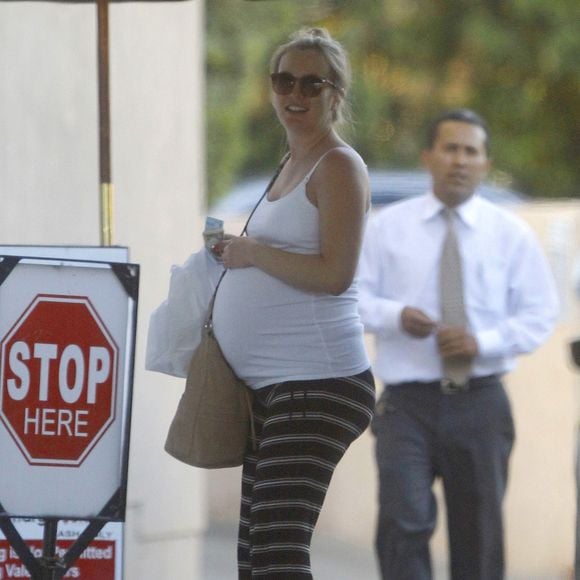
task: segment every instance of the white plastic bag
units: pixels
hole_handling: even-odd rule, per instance
[[[182,266],[172,266],[168,296],[166,300],[152,312],[149,325],[145,365],[146,369],[184,378],[186,377],[193,352],[200,342],[202,329],[212,295],[223,269],[223,265],[215,260],[205,247],[191,255]]]

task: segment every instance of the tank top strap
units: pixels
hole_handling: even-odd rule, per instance
[[[303,183],[307,183],[319,165],[326,156],[331,152],[340,149],[344,149],[356,153],[352,147],[346,146],[337,146],[339,147],[334,147],[330,149],[323,153],[310,170],[306,175],[304,179]]]

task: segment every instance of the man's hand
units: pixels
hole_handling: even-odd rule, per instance
[[[437,333],[437,342],[440,354],[444,358],[467,358],[471,359],[478,355],[478,345],[474,336],[469,333],[466,329],[459,327],[448,326],[440,328]]]
[[[401,316],[401,323],[404,330],[409,334],[415,337],[424,338],[432,334],[436,326],[436,322],[429,317],[426,313],[419,309],[407,306],[402,309]]]

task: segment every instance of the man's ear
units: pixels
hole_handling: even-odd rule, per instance
[[[431,155],[431,150],[427,149],[423,149],[420,156],[421,162],[424,168],[429,169],[430,165]]]
[[[338,108],[340,104],[340,97],[335,94],[334,93],[331,102],[331,107],[332,117],[333,121],[336,121],[338,117]]]
[[[489,174],[491,170],[493,165],[492,160],[492,159],[488,157],[487,161],[486,174]]]

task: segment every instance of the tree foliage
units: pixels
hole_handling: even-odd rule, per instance
[[[283,150],[283,136],[270,106],[267,79],[269,57],[273,49],[300,26],[324,26],[347,47],[352,61],[354,77],[352,93],[354,124],[348,138],[372,167],[416,167],[426,122],[443,108],[470,107],[481,113],[490,123],[496,179],[532,195],[543,197],[580,196],[580,37],[577,24],[580,20],[580,6],[576,0],[484,0],[478,3],[465,0],[332,0],[321,1],[277,0],[250,2],[239,0],[213,0],[207,4],[207,59],[208,165],[210,196],[219,196],[239,176],[273,169]]]

